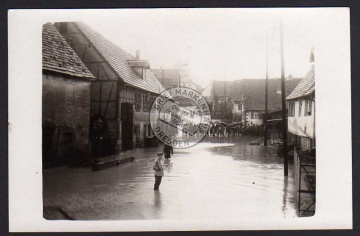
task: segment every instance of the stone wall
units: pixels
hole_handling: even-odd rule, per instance
[[[42,106],[43,118],[42,122],[43,126],[43,160],[45,165],[65,164],[75,162],[88,156],[89,148],[89,130],[90,108],[90,81],[85,80],[57,73],[43,71],[43,91]]]

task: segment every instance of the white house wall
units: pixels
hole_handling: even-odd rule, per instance
[[[305,99],[301,100],[295,101],[295,116],[293,117],[288,116],[288,131],[293,134],[304,137],[314,138],[314,123],[315,105],[313,100],[312,103],[312,111],[310,116],[304,116],[305,108]],[[299,102],[302,101],[302,110],[301,112],[302,116],[298,117],[299,109]]]
[[[261,112],[247,111],[246,112],[246,126],[258,125],[262,125],[263,123],[263,119],[261,118],[251,118],[251,113],[255,114],[252,116],[255,117],[262,114]]]

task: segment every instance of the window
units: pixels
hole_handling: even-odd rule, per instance
[[[141,105],[142,99],[140,98],[142,98],[140,93],[135,93],[135,109],[138,113],[141,109]]]
[[[238,110],[243,110],[241,108],[241,104],[238,105]]]
[[[302,101],[299,101],[299,105],[298,116],[301,117],[302,115]]]
[[[143,98],[143,111],[146,112],[150,111],[152,104],[154,100],[154,98],[152,96],[148,95],[144,95]]]
[[[305,110],[304,115],[307,116],[311,116],[312,110],[312,101],[311,99],[307,99],[305,102]]]
[[[251,119],[254,119],[254,112],[250,112],[251,116]]]
[[[295,115],[295,103],[294,102],[290,102],[289,104],[288,115],[290,117],[294,117]]]

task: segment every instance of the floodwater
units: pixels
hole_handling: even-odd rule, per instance
[[[153,191],[154,178],[152,166],[157,154],[163,147],[136,149],[124,154],[136,156],[134,162],[103,170],[94,172],[89,168],[77,168],[61,167],[43,171],[44,206],[59,206],[71,214],[77,219],[89,220],[162,219],[175,219],[194,220],[208,219],[273,218],[296,217],[294,198],[294,182],[291,169],[288,177],[284,177],[282,159],[276,156],[274,148],[269,147],[248,145],[251,139],[242,137],[236,138],[228,138],[208,137],[203,142],[188,149],[175,149],[173,157],[169,160],[164,160],[165,175],[162,180],[159,191]]]

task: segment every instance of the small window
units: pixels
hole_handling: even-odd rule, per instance
[[[302,115],[302,101],[300,101],[299,104],[298,116],[301,117]]]
[[[142,111],[141,110],[142,97],[140,93],[135,93],[135,110],[138,112]]]
[[[151,95],[144,95],[143,98],[143,111],[145,112],[149,112],[154,99],[153,98]]]
[[[311,116],[312,112],[312,101],[309,99],[305,101],[305,114],[303,115],[307,116]]]
[[[288,116],[290,117],[294,117],[295,115],[295,103],[294,102],[290,102],[288,106],[289,106],[288,111]]]

